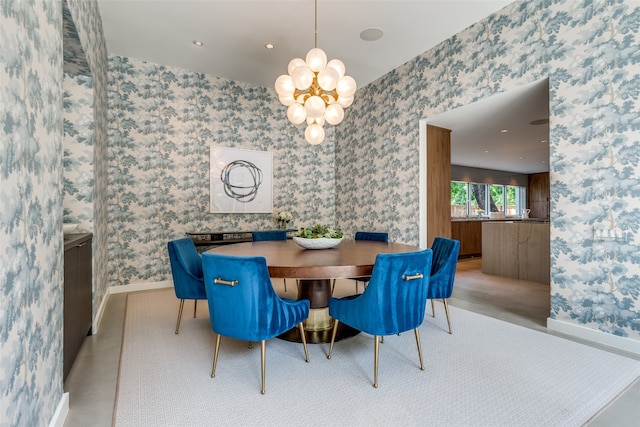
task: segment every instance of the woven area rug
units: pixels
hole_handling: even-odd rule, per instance
[[[640,362],[550,335],[452,307],[453,336],[448,334],[442,306],[436,306],[436,318],[427,315],[420,329],[426,370],[420,372],[414,333],[386,337],[380,348],[379,389],[373,389],[373,337],[363,334],[336,343],[332,359],[327,360],[328,344],[309,344],[310,363],[305,363],[302,345],[277,339],[267,342],[266,395],[260,395],[260,345],[249,348],[247,343],[223,338],[215,379],[210,377],[215,337],[209,323],[206,301],[199,302],[197,318],[193,319],[193,302],[186,302],[179,336],[174,334],[178,303],[172,289],[132,294],[128,298],[114,421],[114,426],[376,426],[581,426],[640,376]]]

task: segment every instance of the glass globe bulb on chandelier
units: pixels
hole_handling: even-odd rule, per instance
[[[324,124],[337,125],[344,119],[344,109],[352,104],[356,88],[356,82],[352,77],[345,75],[345,67],[342,61],[335,59],[328,61],[325,52],[317,47],[317,0],[315,0],[315,46],[306,54],[306,60],[299,58],[292,59],[288,65],[288,74],[279,76],[275,82],[275,89],[282,104],[288,107],[287,112],[288,119],[294,124],[300,124],[306,121],[305,139],[312,145],[320,144],[325,138]]]

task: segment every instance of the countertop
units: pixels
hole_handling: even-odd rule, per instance
[[[512,222],[526,222],[545,223],[549,223],[549,218],[527,218],[525,219],[517,217],[494,218],[484,217],[482,218],[470,217],[468,218],[452,218],[451,221],[454,222],[468,222],[472,221],[479,222],[503,222],[507,221]]]

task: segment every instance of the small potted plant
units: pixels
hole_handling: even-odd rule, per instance
[[[341,230],[327,225],[316,224],[312,227],[303,228],[299,228],[293,238],[296,243],[306,249],[325,249],[337,246],[343,240],[343,234]]]

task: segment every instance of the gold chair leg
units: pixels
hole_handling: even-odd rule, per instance
[[[196,318],[197,305],[197,301],[199,300],[195,299],[194,302],[194,311],[193,318]]]
[[[333,281],[331,291],[331,295],[335,294],[334,293],[336,281],[336,279],[333,279]]]
[[[287,291],[286,280],[287,279],[283,279],[284,285],[284,289],[285,293]]]
[[[261,394],[265,395],[265,379],[266,357],[266,340],[262,340],[261,343],[261,384],[262,382]]]
[[[179,332],[180,323],[183,310],[184,303],[184,299],[181,299],[180,301],[179,310],[176,327],[175,332],[175,334],[178,334]]]
[[[213,362],[211,376],[211,378],[214,378],[216,369],[217,362],[219,350],[221,339],[221,335],[217,334],[215,346]]]
[[[303,322],[300,322],[298,326],[305,353],[305,359],[308,364],[310,360],[308,352],[306,337],[304,330]]]
[[[384,336],[381,336],[380,338],[380,342],[383,343],[384,343]]]
[[[421,346],[420,337],[418,327],[414,329],[415,334],[418,351],[420,363],[420,368],[421,370],[425,370],[422,353]]]
[[[378,373],[379,351],[379,338],[378,336],[374,336],[374,381],[373,386],[374,388],[378,388]]]
[[[448,324],[449,330],[449,334],[452,334],[452,332],[450,320],[448,305],[448,303],[446,299],[443,299],[444,306]]]
[[[251,349],[253,348],[253,343],[250,341],[248,344],[248,348]]]
[[[432,317],[435,317],[434,302],[434,300],[432,299],[430,300],[431,304],[432,312]]]
[[[327,356],[327,359],[331,359],[332,353],[333,348],[337,332],[339,323],[339,320],[335,319],[333,327],[334,328],[333,331],[330,346],[329,352]]]

